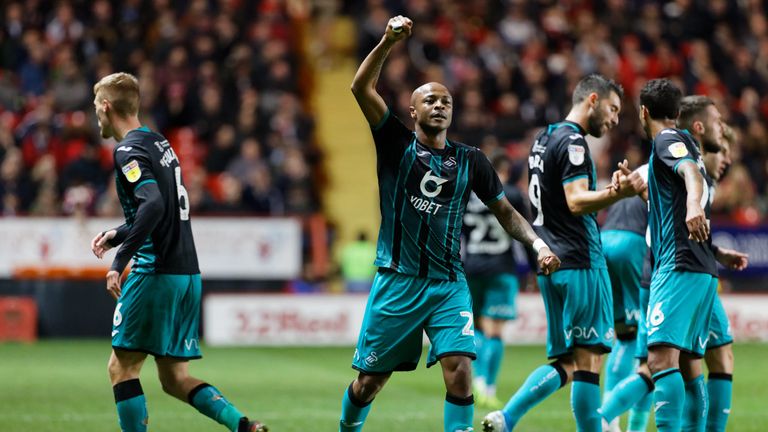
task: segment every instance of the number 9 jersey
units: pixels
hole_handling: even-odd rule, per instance
[[[579,216],[573,214],[567,204],[564,188],[565,184],[584,178],[588,180],[589,190],[596,190],[596,172],[585,137],[586,132],[577,124],[566,121],[550,125],[537,135],[529,155],[528,164],[529,195],[533,220],[532,225],[537,235],[543,239],[561,260],[560,269],[594,269],[607,268],[602,251],[596,213]]]
[[[200,274],[191,227],[189,212],[189,198],[181,177],[181,170],[178,159],[166,138],[144,127],[129,131],[122,141],[116,146],[113,157],[115,164],[117,193],[126,218],[126,224],[130,226],[134,225],[138,204],[135,192],[150,183],[156,183],[162,196],[163,208],[162,213],[156,215],[158,222],[155,228],[145,240],[133,257],[132,271],[140,273],[185,274]]]

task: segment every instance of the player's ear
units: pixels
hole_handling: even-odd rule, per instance
[[[702,121],[694,121],[692,124],[692,129],[694,129],[690,132],[694,132],[702,136],[705,132],[705,127]]]
[[[590,94],[588,98],[590,106],[590,107],[595,108],[597,105],[599,101],[599,95],[595,92],[594,92]]]
[[[410,107],[409,105],[409,111],[410,117],[414,120],[418,119],[417,118],[416,111],[415,107],[411,105]]]

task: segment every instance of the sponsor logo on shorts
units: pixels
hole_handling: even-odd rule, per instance
[[[184,340],[185,350],[189,351],[190,350],[195,349],[199,349],[199,344],[197,339],[193,338],[191,339],[186,339]]]
[[[703,340],[702,339],[701,337],[698,337],[698,341],[700,348],[704,349],[707,345],[709,340],[709,337]]]
[[[574,327],[564,330],[565,335],[566,339],[570,339],[573,337],[577,338],[586,339],[599,338],[599,334],[594,327],[585,328],[587,327],[574,326]]]

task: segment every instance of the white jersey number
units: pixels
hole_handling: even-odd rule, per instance
[[[480,253],[497,255],[503,253],[509,249],[510,245],[510,241],[509,237],[494,215],[488,215],[469,213],[465,213],[464,223],[471,228],[467,244],[467,253],[476,254]]]
[[[186,189],[183,185],[181,179],[181,170],[180,166],[176,166],[174,170],[177,188],[177,193],[179,201],[180,215],[180,219],[184,221],[189,220],[189,215],[190,211],[189,206],[189,200],[188,193]]]
[[[531,203],[536,209],[536,216],[532,223],[533,226],[542,226],[544,223],[544,218],[542,204],[542,200],[540,183],[538,174],[532,174],[529,184],[529,198]]]

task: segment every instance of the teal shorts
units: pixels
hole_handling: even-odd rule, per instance
[[[639,291],[644,259],[647,249],[644,236],[628,231],[611,230],[600,233],[612,288],[614,311],[614,319],[616,323],[621,323],[627,326],[637,326],[640,313]]]
[[[719,295],[716,295],[713,307],[712,317],[709,328],[709,338],[706,350],[713,349],[733,343],[733,339],[730,322]]]
[[[648,347],[659,346],[670,346],[699,357],[703,356],[708,343],[709,331],[717,289],[717,278],[705,273],[677,271],[658,271],[653,274],[651,282],[649,304],[647,315]]]
[[[396,371],[415,370],[421,356],[424,331],[431,343],[427,368],[445,356],[458,355],[476,358],[471,299],[466,281],[447,281],[415,277],[390,271],[379,271],[375,276],[369,297],[352,365],[354,369],[369,374],[384,374]]]
[[[516,306],[515,302],[519,289],[519,283],[516,275],[509,273],[496,274],[496,275],[469,277],[468,283],[473,303],[473,311],[476,317],[480,316],[494,319],[505,320],[514,320],[516,317]]]
[[[169,357],[183,359],[195,359],[201,357],[198,332],[200,322],[201,278],[199,274],[191,275],[149,274],[131,272],[122,287],[122,293],[118,300],[113,317],[112,340],[112,348],[144,352],[157,357]]]
[[[547,346],[547,354],[549,358],[557,358],[572,353],[574,346],[585,347],[598,347],[604,352],[610,352],[614,337],[612,296],[609,277],[606,269],[567,269],[558,271],[549,276],[539,275],[538,282],[544,302],[548,325]]]
[[[648,356],[647,344],[648,342],[648,331],[646,323],[646,318],[648,311],[648,305],[650,292],[648,288],[641,287],[639,291],[640,313],[640,317],[638,321],[637,329],[636,350],[635,357],[642,361],[646,361]]]

